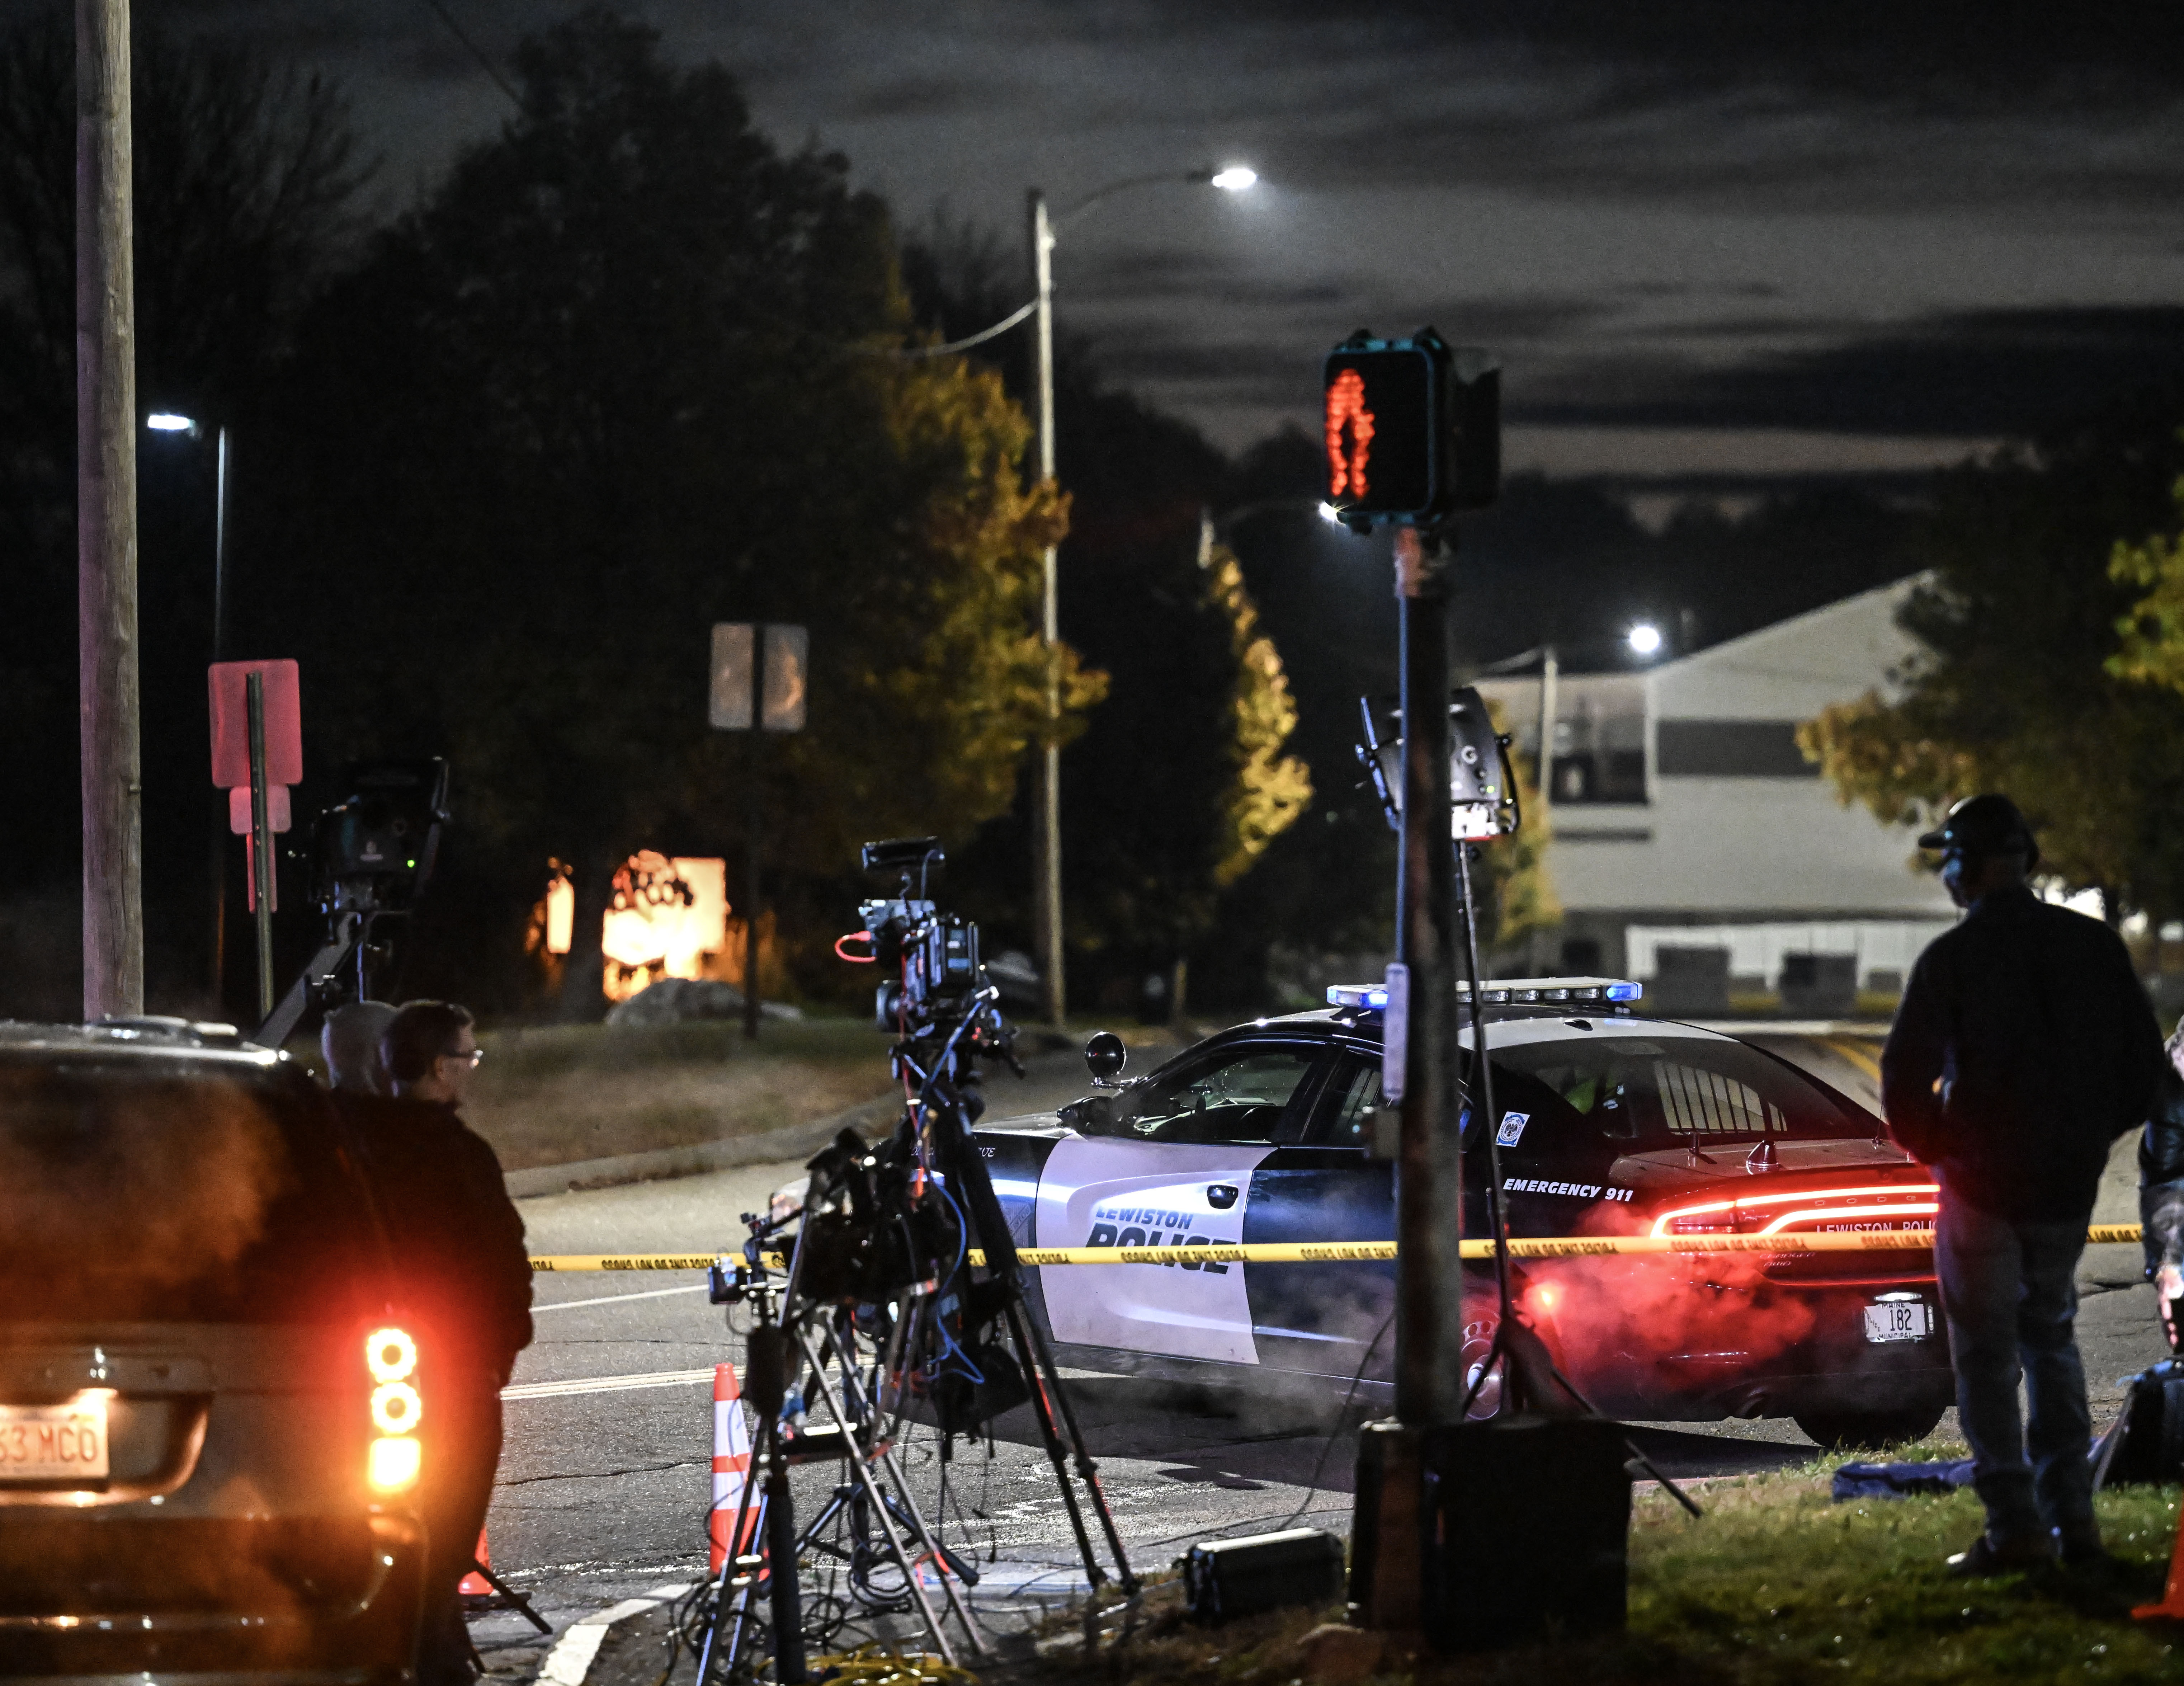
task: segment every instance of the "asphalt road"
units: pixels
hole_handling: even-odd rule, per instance
[[[530,1594],[556,1630],[612,1605],[703,1575],[710,1488],[711,1365],[744,1352],[699,1282],[661,1275],[571,1275],[537,1280],[537,1341],[521,1359],[506,1406],[506,1445],[489,1523],[494,1565]],[[1264,1387],[1195,1387],[1065,1372],[1127,1549],[1139,1567],[1162,1567],[1194,1539],[1301,1521],[1346,1529],[1355,1443],[1337,1402]],[[956,1451],[947,1537],[986,1569],[978,1604],[1004,1629],[1084,1587],[1064,1511],[1027,1411],[998,1419],[994,1442]],[[791,1163],[522,1201],[533,1252],[702,1251],[727,1246],[741,1234],[736,1220],[801,1170]],[[2117,1379],[2164,1355],[2135,1248],[2091,1248],[2082,1268],[2080,1332],[2098,1421],[2118,1408]],[[1768,1421],[1649,1426],[1645,1446],[1670,1476],[1704,1477],[1806,1462],[1814,1449],[1790,1422]],[[476,1617],[473,1634],[502,1678],[531,1678],[546,1644],[509,1613]],[[1039,1082],[995,1092],[995,1111],[1034,1110],[1078,1091],[1078,1068],[1048,1061]],[[2120,1146],[2098,1215],[2103,1221],[2136,1219],[2129,1140]],[[938,1482],[933,1436],[919,1430],[903,1454],[922,1503]],[[798,1514],[806,1517],[825,1500],[832,1471],[799,1470]],[[657,1675],[656,1648],[632,1679]]]

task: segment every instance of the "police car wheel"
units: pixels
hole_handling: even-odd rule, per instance
[[[1798,1414],[1792,1418],[1798,1428],[1819,1446],[1831,1451],[1869,1451],[1925,1438],[1940,1421],[1945,1407],[1938,1404],[1883,1412]]]

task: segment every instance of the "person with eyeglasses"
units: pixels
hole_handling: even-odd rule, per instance
[[[424,1465],[419,1491],[429,1533],[426,1596],[418,1662],[420,1686],[469,1686],[479,1667],[464,1621],[458,1584],[470,1570],[489,1504],[502,1443],[501,1391],[532,1333],[531,1276],[523,1227],[492,1147],[464,1123],[460,1110],[482,1055],[470,1012],[451,1002],[413,1000],[395,1012],[382,1034],[380,1052],[393,1097],[335,1092],[367,1172],[392,1249],[402,1313],[419,1340]]]

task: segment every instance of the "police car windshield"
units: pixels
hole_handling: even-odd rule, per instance
[[[1497,1108],[1506,1122],[1511,1112],[1537,1114],[1517,1137],[1526,1148],[1574,1145],[1573,1138],[1594,1137],[1629,1153],[1698,1142],[1837,1139],[1872,1135],[1875,1123],[1785,1064],[1741,1042],[1691,1038],[1606,1037],[1590,1036],[1520,1044],[1494,1049]]]

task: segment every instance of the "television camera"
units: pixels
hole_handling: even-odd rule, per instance
[[[443,829],[451,818],[447,806],[448,773],[444,759],[431,757],[353,763],[343,769],[341,799],[321,812],[313,823],[309,849],[313,900],[326,923],[326,935],[316,952],[252,1039],[266,1047],[278,1047],[293,1033],[306,1013],[370,997],[393,957],[396,937],[424,891],[434,869]]]
[[[751,1308],[746,1393],[759,1417],[750,1478],[726,1538],[754,1543],[741,1558],[730,1555],[699,1607],[699,1681],[733,1677],[769,1647],[777,1681],[803,1679],[805,1649],[838,1632],[849,1604],[833,1585],[805,1597],[797,1564],[844,1565],[848,1599],[866,1611],[916,1612],[944,1661],[955,1661],[945,1624],[952,1615],[975,1650],[984,1642],[957,1587],[976,1584],[976,1566],[939,1540],[911,1494],[894,1452],[905,1417],[921,1408],[940,1432],[941,1516],[953,1441],[1017,1404],[1030,1404],[1092,1585],[1106,1579],[1084,1514],[1089,1506],[1125,1588],[1136,1585],[1050,1348],[1026,1309],[1021,1259],[971,1126],[981,1110],[978,1061],[997,1058],[1022,1075],[996,988],[982,966],[977,924],[939,908],[928,892],[931,869],[945,860],[936,839],[912,838],[866,844],[862,867],[899,874],[898,894],[860,904],[861,928],[836,942],[840,957],[894,971],[876,991],[876,1018],[896,1036],[889,1057],[907,1103],[891,1134],[872,1145],[847,1129],[811,1161],[803,1199],[746,1218],[742,1262],[714,1266],[713,1300]],[[833,1499],[802,1531],[793,1526],[788,1468],[824,1457],[847,1465]],[[937,1566],[944,1608],[928,1594],[921,1564]]]

